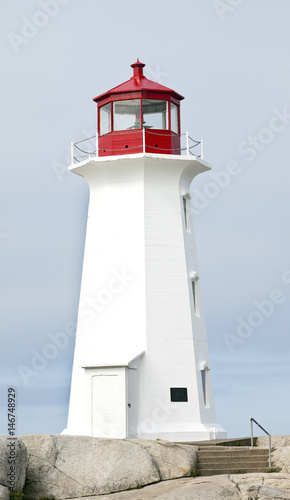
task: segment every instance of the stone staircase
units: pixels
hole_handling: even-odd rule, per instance
[[[201,476],[206,476],[222,474],[248,473],[265,472],[269,472],[269,448],[242,446],[216,446],[198,445],[197,460],[197,473]]]

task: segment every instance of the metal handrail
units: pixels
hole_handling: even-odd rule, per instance
[[[271,467],[271,436],[257,421],[253,418],[250,419],[251,427],[251,446],[253,449],[253,422],[262,430],[269,436],[269,467]]]
[[[84,159],[89,159],[93,156],[97,157],[99,156],[98,133],[92,136],[82,140],[75,142],[77,143],[71,142],[71,165],[73,165],[75,160],[77,162],[84,161]],[[195,156],[203,161],[204,151],[204,145],[203,140],[195,140],[190,137],[188,131],[181,134],[176,134],[180,137],[185,136],[185,145],[175,149],[181,153],[182,154],[183,150],[187,156]],[[167,135],[167,129],[165,134],[162,134],[151,131],[143,127],[142,132],[142,144],[140,144],[131,148],[128,148],[128,154],[130,149],[142,148],[144,155],[146,151],[146,134]],[[86,146],[82,144],[88,141],[92,141],[93,139],[97,142],[92,146],[91,143],[89,151],[86,150]],[[200,155],[196,156],[191,150],[200,145]],[[107,150],[108,151],[123,151],[123,147],[119,149],[115,149]],[[159,148],[159,151],[167,152],[172,150]],[[132,130],[125,130],[121,133],[132,133]],[[75,147],[78,152],[79,153],[75,154]],[[138,133],[142,129],[136,130]],[[81,153],[81,156],[78,155]]]

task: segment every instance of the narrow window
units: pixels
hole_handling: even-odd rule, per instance
[[[207,393],[206,386],[207,384],[206,370],[201,370],[201,376],[202,384],[203,396],[204,404],[206,407],[207,403]]]
[[[103,135],[108,133],[111,132],[111,103],[105,105],[100,108],[100,135]]]
[[[194,312],[196,316],[200,316],[199,306],[198,297],[198,282],[199,278],[196,273],[195,274],[191,279],[192,294],[193,302],[193,312]]]
[[[188,228],[188,222],[187,205],[187,201],[185,197],[183,197],[183,208],[184,212],[185,226],[187,230]]]
[[[196,281],[192,280],[192,290],[193,300],[194,312],[196,312],[196,298],[197,300],[196,293]]]
[[[184,221],[185,227],[188,232],[190,232],[191,229],[190,224],[190,198],[189,194],[187,194],[182,197],[183,209],[184,217]]]
[[[170,102],[171,118],[171,130],[176,133],[178,133],[178,108],[175,104],[171,103]]]
[[[188,399],[187,388],[170,388],[171,403],[172,402],[188,402]]]

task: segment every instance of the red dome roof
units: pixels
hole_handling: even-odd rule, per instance
[[[146,66],[137,59],[135,63],[131,65],[134,73],[132,77],[127,81],[119,85],[96,97],[93,100],[97,102],[113,94],[129,93],[134,92],[142,91],[157,92],[168,93],[177,99],[180,100],[184,99],[184,97],[171,89],[146,78],[143,74],[143,68]]]

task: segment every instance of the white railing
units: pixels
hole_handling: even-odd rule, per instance
[[[203,140],[197,141],[191,138],[188,131],[184,132],[186,133],[180,135],[181,139],[181,155],[183,151],[185,151],[187,156],[191,156],[190,155],[199,157],[203,160],[204,153],[203,150]],[[199,155],[193,154],[192,150],[197,147],[200,146],[200,153]],[[185,147],[182,147],[183,139],[182,139],[185,135],[185,139],[186,143]]]
[[[71,142],[71,166],[76,162],[81,162],[91,158],[92,157],[98,157],[98,134],[95,135],[79,141],[75,142]]]
[[[71,142],[71,165],[90,159],[90,158],[99,156],[98,139],[98,134],[76,142]],[[204,155],[203,140],[198,141],[191,138],[188,132],[180,134],[180,146],[179,150],[175,148],[175,151],[179,151],[181,155],[193,156],[203,159]],[[143,128],[142,133],[142,143],[138,146],[134,146],[134,150],[143,148],[142,149],[144,155],[146,152],[146,147],[150,147],[150,145],[146,144],[146,133],[150,133],[156,135],[166,135],[155,131]],[[159,148],[159,153],[163,150],[165,155],[168,152],[173,150]],[[123,148],[121,151],[124,152]]]

